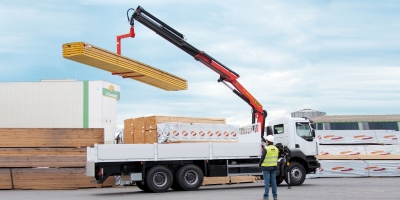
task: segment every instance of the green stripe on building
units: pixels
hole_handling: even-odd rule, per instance
[[[83,81],[83,128],[89,128],[89,86],[88,81]]]

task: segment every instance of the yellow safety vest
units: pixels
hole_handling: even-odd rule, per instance
[[[260,164],[264,167],[277,166],[278,156],[279,152],[278,148],[273,145],[269,145],[265,147],[265,148],[267,152],[264,160],[262,164]]]

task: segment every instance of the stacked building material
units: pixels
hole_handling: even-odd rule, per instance
[[[188,123],[184,123],[170,122],[168,123],[162,123],[157,125],[158,139],[158,143],[167,142],[216,142],[214,141],[223,142],[237,142],[239,133],[239,126],[235,125],[223,124],[208,124]]]
[[[226,122],[224,118],[207,118],[187,117],[165,116],[150,116],[146,117],[132,118],[124,120],[124,125],[123,144],[137,144],[154,143],[158,143],[161,136],[157,132],[157,125],[162,123],[169,122],[197,123],[216,124],[225,124]]]
[[[228,176],[226,177],[204,177],[204,182],[203,180],[202,186],[211,185],[221,185],[232,184],[249,183],[253,183],[257,181],[257,180],[255,179],[260,177],[252,176]]]
[[[321,167],[314,176],[318,177],[354,177],[377,176],[400,176],[400,145],[399,141],[400,133],[397,131],[370,130],[352,131],[335,131],[326,130],[322,131],[317,131],[316,134],[319,141],[319,154],[317,157],[321,163]]]
[[[111,177],[106,183],[100,184],[91,183],[92,178],[86,177],[85,173],[86,159],[86,146],[92,146],[96,143],[100,144],[104,143],[104,129],[100,128],[91,128],[87,129],[75,128],[58,128],[54,129],[38,128],[18,128],[14,129],[10,128],[1,128],[0,133],[0,171],[0,189],[72,189],[111,186],[115,184],[115,180]]]
[[[10,169],[6,168],[0,168],[0,189],[12,189],[12,185]]]
[[[183,90],[187,89],[187,81],[184,79],[135,60],[122,56],[87,43],[81,42],[74,42],[63,44],[63,57],[81,63],[104,70],[111,72],[114,75],[119,75],[125,78],[129,78],[138,81],[169,91]]]

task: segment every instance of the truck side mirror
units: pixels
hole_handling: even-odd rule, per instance
[[[314,129],[315,129],[315,124],[314,123],[310,123],[311,128]]]
[[[267,126],[266,134],[267,133],[266,135],[273,135],[272,128],[271,126]]]
[[[315,137],[315,130],[313,128],[311,131],[311,135],[314,139]]]

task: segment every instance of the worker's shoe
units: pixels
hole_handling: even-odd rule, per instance
[[[277,198],[273,198],[273,200],[279,200]]]

